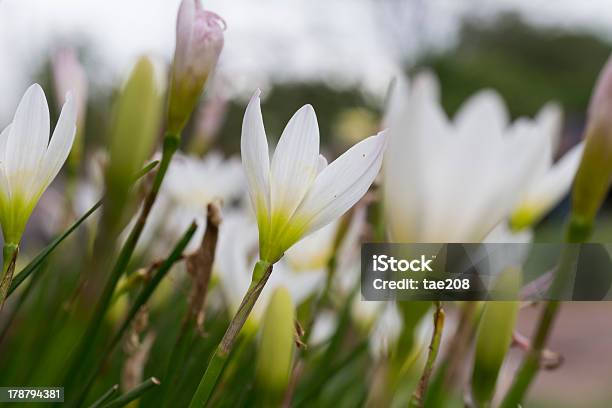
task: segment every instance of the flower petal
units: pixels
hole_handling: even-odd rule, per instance
[[[384,201],[389,237],[398,242],[410,242],[423,236],[425,229],[439,218],[439,212],[429,207],[440,199],[445,203],[446,197],[445,189],[439,188],[439,182],[444,182],[448,177],[437,163],[442,162],[447,163],[455,157],[456,152],[445,146],[457,139],[451,132],[447,117],[439,102],[439,86],[434,75],[426,71],[418,75],[411,84],[400,78],[393,89],[390,100],[386,124],[389,128],[388,133],[389,146],[385,153],[384,188]],[[427,174],[428,183],[423,182],[423,174]],[[437,160],[431,160],[432,153]]]
[[[550,166],[553,162],[555,153],[559,148],[560,139],[562,131],[563,111],[559,105],[555,103],[549,103],[540,109],[535,119],[535,125],[539,129],[538,134],[549,139],[550,146],[549,150],[550,158]]]
[[[57,175],[68,157],[74,141],[76,130],[77,105],[70,92],[68,93],[50,142],[46,150],[41,164],[36,182],[39,187],[38,193],[41,194],[49,185]]]
[[[367,191],[377,175],[380,169],[386,144],[386,136],[381,132],[362,141],[351,148],[325,168],[318,176],[294,215],[295,222],[305,222],[305,234],[313,232],[326,225],[343,214],[355,204]]]
[[[454,122],[463,137],[467,137],[472,138],[476,137],[489,139],[493,137],[499,138],[503,138],[503,132],[508,125],[509,117],[506,107],[502,99],[497,92],[490,90],[483,90],[470,97],[461,107],[455,117]]]
[[[48,105],[43,90],[37,83],[28,88],[20,102],[14,117],[12,128],[7,141],[5,157],[7,176],[9,186],[14,194],[16,188],[27,193],[32,187],[31,181],[33,181],[49,141],[50,122]]]
[[[281,136],[273,157],[271,167],[271,210],[272,214],[290,217],[299,205],[317,175],[319,167],[319,131],[315,112],[311,105],[305,105],[297,111],[289,121]]]
[[[513,212],[515,220],[525,216],[530,223],[536,222],[556,205],[569,191],[581,159],[584,146],[584,141],[570,149],[570,150],[544,174],[538,178],[532,181],[527,190]]]
[[[0,134],[0,193],[3,199],[7,199],[10,197],[10,193],[7,179],[6,179],[5,156],[8,138],[13,124],[9,124]]]
[[[242,163],[247,177],[250,196],[259,222],[262,216],[269,217],[270,199],[270,167],[268,147],[260,105],[260,90],[257,90],[252,97],[246,109],[242,127],[241,146],[241,151]]]

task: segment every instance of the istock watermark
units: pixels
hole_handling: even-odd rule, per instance
[[[582,300],[589,301],[612,300],[612,244],[526,244],[522,243],[496,244],[377,244],[363,244],[361,256],[361,291],[363,299],[376,301],[387,300]],[[558,255],[569,246],[575,247],[579,255],[563,291],[551,291],[550,285],[557,270]],[[509,268],[513,268],[519,276],[520,290],[506,290],[500,283],[500,275]]]

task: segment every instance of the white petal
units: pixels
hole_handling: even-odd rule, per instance
[[[69,155],[75,137],[76,129],[76,102],[70,93],[68,93],[59,118],[51,139],[44,155],[40,168],[37,181],[40,187],[39,193],[42,193],[54,179],[60,170]]]
[[[297,111],[289,121],[282,134],[273,156],[271,167],[271,213],[281,212],[287,216],[291,216],[302,200],[317,175],[319,166],[319,131],[316,116],[313,108],[309,105],[305,105]]]
[[[438,101],[438,85],[434,76],[423,72],[415,80],[411,89],[406,81],[399,79],[391,94],[388,113],[388,132],[389,146],[385,154],[384,191],[385,214],[390,238],[398,242],[409,242],[422,236],[423,228],[436,218],[435,212],[427,209],[444,190],[437,187],[435,180],[446,180],[448,176],[441,173],[441,166],[437,164],[453,157],[447,155],[451,149],[444,148],[453,136],[447,118]],[[428,174],[427,181],[423,178],[423,174]],[[433,153],[435,160],[430,159]],[[433,186],[429,183],[433,179]]]
[[[317,165],[317,174],[318,174],[326,168],[328,164],[327,160],[323,155],[319,155],[319,157]]]
[[[17,189],[27,192],[32,188],[31,183],[34,179],[49,141],[50,122],[48,105],[43,90],[37,83],[28,88],[20,102],[14,117],[12,128],[7,141],[5,156],[8,183],[13,192]]]
[[[296,305],[300,304],[313,294],[317,292],[322,286],[325,280],[325,269],[310,270],[299,272],[295,271],[284,261],[275,263],[273,272],[261,296],[267,297],[271,295],[276,287],[286,287],[294,300]]]
[[[258,89],[251,99],[246,109],[242,127],[241,144],[241,151],[242,163],[247,177],[250,196],[257,215],[269,214],[270,202],[270,167],[268,147],[260,105],[260,92]]]
[[[10,193],[7,178],[6,180],[5,163],[5,154],[8,138],[13,124],[9,124],[0,134],[0,192],[4,198],[8,199],[10,197]]]
[[[538,134],[548,138],[550,145],[550,164],[552,164],[554,158],[554,154],[558,151],[562,127],[563,113],[561,107],[555,103],[548,103],[539,111],[535,119],[536,125],[539,129]]]
[[[568,193],[581,159],[584,143],[582,142],[574,147],[569,151],[545,174],[541,177],[533,181],[516,209],[526,208],[534,212],[536,220],[548,212]]]
[[[461,221],[465,228],[472,224],[473,236],[473,241],[479,242],[500,222],[509,214],[516,205],[524,188],[531,182],[538,167],[541,167],[541,162],[547,160],[546,153],[549,142],[535,133],[536,129],[524,121],[525,130],[517,137],[504,139],[504,146],[497,156],[498,163],[497,174],[492,174],[485,195],[479,199],[479,203],[473,207],[473,211]],[[521,122],[517,122],[517,126],[522,127]],[[491,169],[482,172],[492,173]]]
[[[463,137],[475,137],[481,139],[502,138],[504,129],[508,126],[509,116],[506,107],[502,99],[497,92],[490,90],[483,90],[470,97],[461,107],[455,117],[455,124]]]
[[[369,346],[371,355],[376,359],[380,358],[387,357],[390,353],[398,339],[403,327],[403,322],[398,308],[395,302],[388,302],[378,319],[371,333]]]
[[[383,155],[386,144],[386,137],[382,132],[375,136],[372,136],[355,145],[328,166],[317,178],[295,214],[295,220],[305,220],[307,227],[306,233],[312,232],[324,226],[343,214],[355,204],[367,191],[377,175],[381,167]]]

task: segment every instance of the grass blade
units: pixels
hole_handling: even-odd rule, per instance
[[[90,404],[89,408],[98,408],[102,406],[105,403],[117,392],[119,387],[116,383],[91,405]]]
[[[102,406],[102,408],[117,408],[122,407],[139,398],[139,397],[150,389],[159,385],[160,385],[160,381],[156,377],[152,377],[147,380],[121,396]]]
[[[101,199],[83,215],[76,221],[65,231],[48,245],[25,267],[15,276],[9,289],[7,295],[8,298],[23,282],[27,278],[36,271],[48,256],[90,216],[102,205],[104,199]],[[146,166],[134,176],[134,183],[147,174],[156,167],[159,161],[153,161]]]

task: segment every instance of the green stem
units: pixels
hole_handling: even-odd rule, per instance
[[[543,350],[551,330],[557,313],[561,303],[556,299],[564,290],[567,286],[568,279],[570,279],[574,272],[580,249],[579,245],[573,244],[565,244],[558,269],[550,288],[550,298],[553,299],[545,304],[541,314],[531,346],[524,359],[516,375],[513,383],[507,393],[500,407],[503,408],[515,408],[521,403],[530,385],[539,369]],[[567,240],[571,240],[571,225]]]
[[[38,280],[30,280],[28,284],[22,292],[15,303],[14,307],[11,309],[10,314],[6,319],[5,323],[0,332],[0,346],[3,342],[10,330],[12,323],[19,312],[21,308],[28,298]],[[9,293],[10,296],[10,290]]]
[[[80,406],[85,398],[97,375],[124,335],[134,319],[143,306],[148,300],[175,263],[183,257],[183,252],[190,241],[197,228],[197,224],[193,222],[174,248],[169,256],[164,261],[159,268],[157,273],[153,277],[143,288],[139,293],[134,301],[123,322],[102,354],[97,363],[93,371],[82,389],[74,400],[76,404]]]
[[[152,188],[147,194],[138,218],[120,252],[99,300],[89,325],[76,350],[64,383],[67,390],[71,391],[73,382],[78,378],[80,369],[87,364],[89,353],[101,328],[101,324],[111,301],[116,285],[126,269],[134,251],[152,208],[155,202],[172,157],[178,148],[179,138],[174,135],[167,134],[164,140],[162,159],[157,170]]]
[[[440,301],[435,302],[436,309],[433,316],[434,327],[427,358],[425,366],[416,389],[413,394],[409,404],[410,407],[420,408],[424,406],[424,399],[426,394],[429,381],[432,373],[439,349],[444,325],[445,314]]]
[[[223,337],[220,343],[217,347],[210,361],[194,395],[189,406],[191,408],[204,407],[214,390],[237,337],[240,332],[264,287],[272,271],[273,265],[269,262],[261,260],[256,263],[254,269],[251,284],[244,297],[237,311]]]
[[[19,249],[18,244],[10,243],[5,243],[3,247],[3,261],[2,274],[0,284],[0,312],[2,311],[6,298],[7,298],[12,281]]]
[[[156,377],[152,377],[147,380],[121,396],[115,399],[104,405],[102,408],[117,408],[122,407],[135,400],[141,397],[147,391],[152,388],[160,385],[160,381]]]

